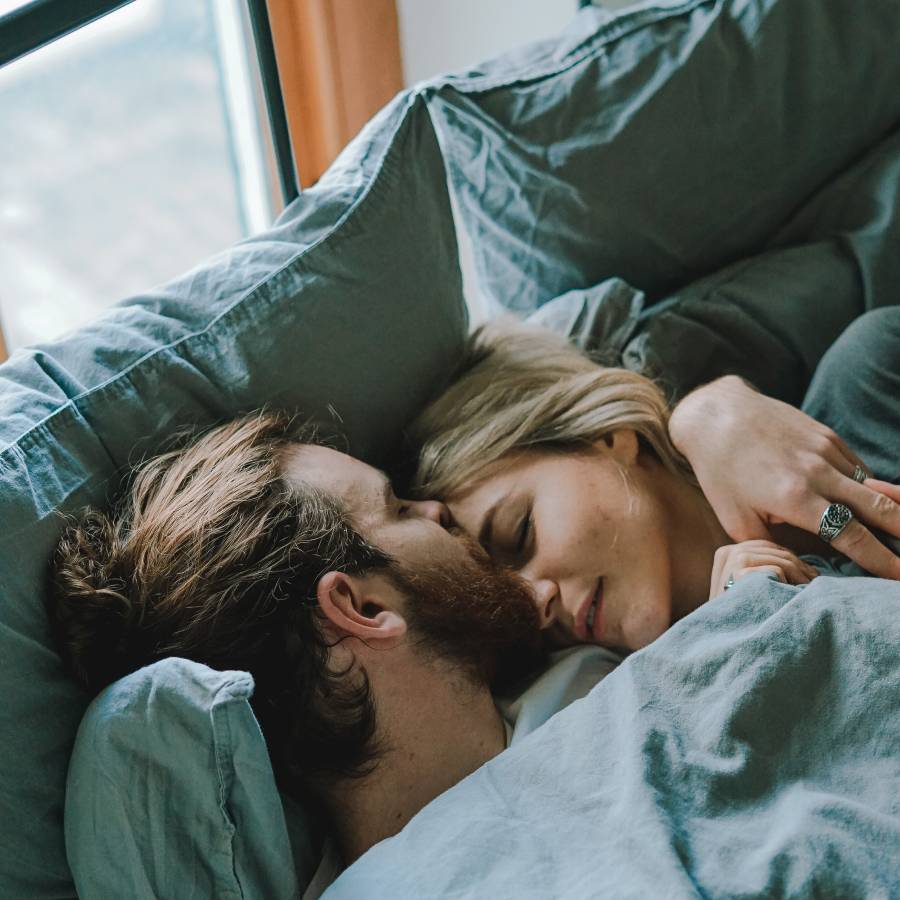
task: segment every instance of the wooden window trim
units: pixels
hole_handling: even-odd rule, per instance
[[[296,166],[301,187],[308,187],[316,181],[362,125],[403,87],[398,20],[395,0],[267,0],[267,4]]]

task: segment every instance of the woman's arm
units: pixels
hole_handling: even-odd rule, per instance
[[[831,545],[874,575],[900,580],[900,559],[874,536],[866,525],[900,538],[900,503],[876,489],[882,483],[860,484],[851,478],[855,465],[865,465],[833,431],[792,406],[760,394],[737,376],[725,376],[690,393],[675,407],[670,420],[670,434],[674,445],[690,461],[701,487],[726,531],[736,542],[755,539],[772,540],[771,527],[786,524],[816,535],[824,509],[834,501],[847,504],[856,516]]]

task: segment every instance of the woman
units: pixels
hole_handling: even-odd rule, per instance
[[[633,372],[597,366],[555,334],[501,319],[476,333],[458,378],[413,424],[412,438],[421,448],[415,486],[417,494],[444,499],[458,525],[480,540],[491,555],[516,569],[533,585],[543,623],[554,646],[588,642],[632,650],[645,646],[673,623],[750,572],[763,571],[791,584],[804,584],[818,574],[801,556],[795,533],[772,540],[765,527],[786,520],[834,540],[834,549],[850,551],[868,570],[900,578],[896,556],[875,541],[860,522],[840,519],[851,509],[872,523],[900,536],[892,486],[873,480],[860,484],[868,473],[859,457],[832,433],[803,418],[800,428],[816,427],[813,456],[796,461],[812,468],[829,496],[819,498],[818,522],[810,528],[809,497],[792,498],[799,515],[786,516],[771,507],[760,514],[752,492],[737,509],[727,495],[749,477],[739,454],[730,475],[696,476],[672,439],[679,441],[687,456],[704,464],[705,434],[691,433],[690,406],[680,421],[671,421],[664,396],[651,381]],[[896,307],[862,317],[860,327],[848,329],[847,339],[823,360],[821,370],[845,369],[847,352],[873,361],[873,339],[893,354],[898,342],[882,338],[899,322]],[[765,419],[785,417],[785,405],[759,396]],[[743,422],[745,444],[768,448],[774,443]],[[796,430],[800,413],[789,408],[787,422]],[[837,520],[829,532],[825,509]],[[749,391],[728,381],[726,391]]]

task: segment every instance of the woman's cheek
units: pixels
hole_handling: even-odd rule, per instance
[[[623,592],[622,601],[626,605],[621,614],[621,628],[627,648],[634,650],[644,647],[664,633],[672,624],[672,607],[670,574],[667,555],[662,548],[656,547],[653,553],[630,561],[630,572],[622,586]],[[648,541],[648,546],[653,547],[653,541]]]
[[[631,650],[637,650],[643,648],[662,635],[668,628],[670,624],[670,618],[666,606],[656,598],[646,598],[645,602],[639,602],[627,613],[622,625],[625,646]]]

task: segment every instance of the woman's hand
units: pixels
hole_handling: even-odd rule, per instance
[[[877,483],[858,483],[851,478],[856,465],[866,466],[833,431],[794,407],[760,394],[735,376],[725,376],[689,394],[674,410],[669,424],[673,443],[691,463],[702,489],[727,533],[736,541],[771,540],[770,526],[786,523],[816,535],[823,512],[833,502],[845,503],[856,516],[831,545],[875,576],[900,579],[900,559],[871,533],[866,525],[900,538],[900,498],[877,489]]]
[[[715,553],[710,586],[710,599],[717,596],[746,575],[762,571],[775,576],[779,581],[789,584],[807,584],[819,574],[816,569],[785,548],[766,540],[751,540],[721,547]]]

